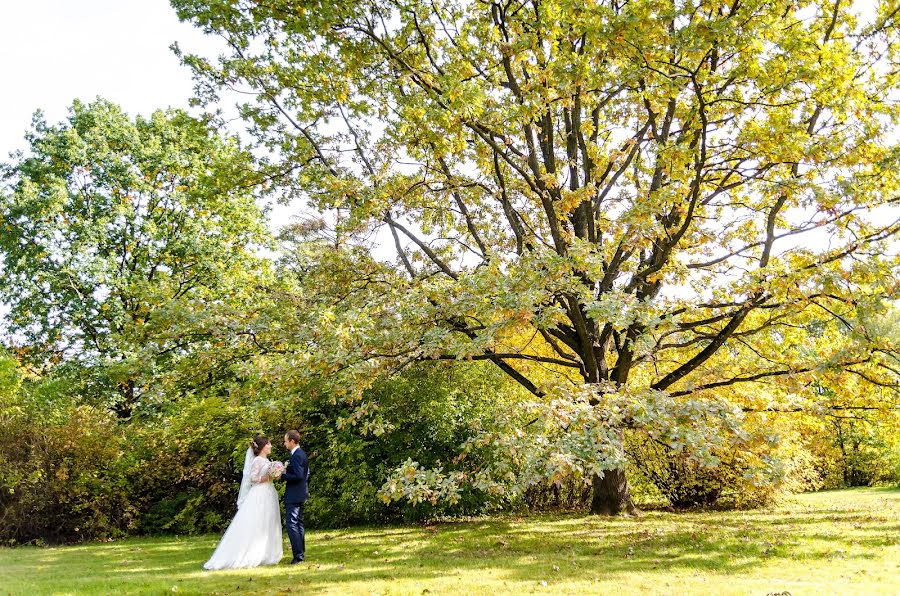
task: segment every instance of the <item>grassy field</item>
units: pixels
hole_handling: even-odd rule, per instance
[[[702,594],[900,594],[900,489],[859,489],[802,495],[776,509],[763,511],[686,513],[649,512],[639,517],[608,519],[577,515],[508,516],[422,526],[316,531],[308,533],[308,563],[298,566],[282,565],[243,571],[206,572],[200,567],[213,550],[218,537],[130,539],[112,543],[94,543],[71,547],[0,549],[0,594],[312,594],[446,594],[525,593]]]

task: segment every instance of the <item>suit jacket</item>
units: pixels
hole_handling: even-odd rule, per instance
[[[286,485],[284,496],[284,502],[287,504],[298,504],[305,503],[308,499],[308,488],[309,466],[307,454],[302,449],[298,447],[289,458],[288,463],[282,477],[285,481]]]

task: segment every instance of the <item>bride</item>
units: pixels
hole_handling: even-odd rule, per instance
[[[203,566],[208,570],[255,567],[261,565],[270,565],[278,563],[283,555],[280,508],[277,492],[271,481],[278,477],[283,469],[279,462],[271,463],[267,458],[273,446],[265,436],[258,436],[251,443],[245,457],[242,481],[237,503],[238,510],[210,559]]]

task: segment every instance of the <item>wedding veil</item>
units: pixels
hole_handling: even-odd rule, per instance
[[[241,484],[237,502],[238,509],[240,508],[247,495],[251,486],[251,479],[250,481],[252,463],[254,456],[252,448],[248,448],[245,457]]]

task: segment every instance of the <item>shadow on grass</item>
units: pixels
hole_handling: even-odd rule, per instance
[[[603,519],[578,516],[562,516],[528,520],[521,524],[468,522],[441,524],[430,529],[432,537],[422,543],[382,549],[348,549],[349,537],[340,547],[323,544],[316,547],[323,561],[343,560],[351,570],[329,581],[348,581],[362,579],[371,574],[396,574],[405,577],[433,577],[449,570],[471,571],[490,568],[502,570],[504,576],[512,580],[541,581],[552,569],[555,580],[577,579],[589,571],[601,571],[607,576],[638,571],[664,573],[689,571],[708,571],[724,574],[739,574],[773,559],[786,558],[808,561],[840,559],[872,559],[882,548],[896,544],[900,525],[885,524],[878,516],[826,510],[813,515],[783,515],[776,513],[752,513],[737,521],[724,520],[711,513],[710,519],[664,514],[635,519]],[[823,530],[822,524],[838,525],[832,531]]]
[[[631,518],[606,518],[562,514],[441,523],[422,527],[389,527],[310,532],[308,539],[308,564],[296,567],[283,564],[275,567],[208,573],[201,568],[216,546],[218,537],[132,539],[120,542],[51,549],[24,548],[0,553],[0,574],[30,574],[48,587],[64,577],[73,591],[109,591],[109,586],[120,586],[117,592],[158,591],[178,583],[179,589],[191,593],[231,592],[244,589],[253,581],[254,591],[279,591],[298,585],[308,590],[345,586],[350,583],[401,578],[418,584],[463,573],[469,577],[487,574],[514,582],[575,581],[598,575],[610,578],[638,572],[660,576],[696,571],[735,576],[778,559],[804,562],[873,559],[886,547],[897,544],[900,531],[896,513],[870,506],[842,508],[829,504],[811,508],[808,504],[778,511],[672,513],[654,512]],[[900,505],[899,489],[869,490],[865,497],[890,496],[891,506]]]

